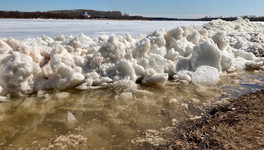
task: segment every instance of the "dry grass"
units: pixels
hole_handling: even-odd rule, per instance
[[[155,149],[165,150],[166,149],[264,149],[264,90],[258,92],[246,95],[243,96],[237,99],[230,100],[229,104],[222,106],[218,106],[215,108],[207,115],[203,118],[199,120],[193,121],[190,120],[183,123],[176,127],[174,131],[170,141],[165,145],[161,145]]]

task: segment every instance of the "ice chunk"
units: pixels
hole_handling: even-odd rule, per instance
[[[12,49],[7,43],[2,40],[0,40],[0,54],[6,54],[10,52],[11,50],[12,52]]]
[[[175,48],[173,48],[169,50],[165,57],[168,59],[173,61],[177,60],[177,59],[179,55],[180,54],[173,49]]]
[[[221,62],[221,54],[219,50],[216,46],[212,44],[207,41],[204,42],[194,47],[193,54],[191,61],[191,65],[193,69],[194,70],[195,70],[199,67],[203,65],[207,65],[213,67],[215,67],[218,71],[222,71]]]
[[[183,71],[177,72],[177,74],[173,77],[179,79],[180,80],[184,80],[190,82],[192,81],[191,74],[192,76],[192,73],[188,71],[184,70],[181,70]]]
[[[166,82],[168,78],[168,74],[156,74],[155,71],[151,70],[148,70],[147,77],[146,75],[142,81],[143,84],[154,85],[165,85]]]
[[[191,56],[189,57],[184,57],[181,56],[177,59],[176,64],[176,72],[183,70],[189,70],[187,71],[192,70],[191,67]]]
[[[192,75],[192,83],[198,86],[211,86],[215,85],[219,82],[220,78],[219,77],[219,73],[217,69],[213,67],[209,66],[200,66]]]
[[[186,28],[180,27],[176,28],[175,28],[167,32],[167,35],[166,33],[165,38],[167,42],[171,40],[172,39],[178,40],[187,35],[184,33],[187,32]]]
[[[194,44],[198,44],[200,40],[201,36],[199,32],[198,31],[194,31],[191,35],[190,33],[187,37],[187,40],[193,43]]]
[[[234,56],[231,54],[227,52],[223,51],[222,53],[221,51],[222,57],[221,64],[223,72],[224,71],[229,70],[233,70],[234,64]]]
[[[134,48],[132,52],[134,57],[137,58],[139,58],[145,56],[149,51],[151,46],[150,41],[149,39],[146,39],[142,40],[140,44],[135,48]]]
[[[225,40],[225,36],[223,32],[219,32],[215,34],[212,38],[213,40],[217,45],[220,50],[225,50],[229,45],[228,41],[227,40],[226,38]]]
[[[158,45],[157,44],[153,44],[153,46],[151,46],[150,51],[150,53],[158,54],[162,56],[163,57],[166,55],[167,51],[168,50],[164,47],[158,47]]]
[[[73,114],[69,111],[67,113],[67,120],[69,123],[73,123],[77,122],[77,120]]]
[[[120,94],[120,98],[126,100],[132,100],[133,98],[132,92],[124,92]]]
[[[137,78],[135,72],[134,68],[133,68],[131,63],[128,61],[123,59],[122,61],[121,59],[117,65],[117,67],[120,73],[122,74],[123,78],[125,78],[129,77],[129,79],[135,82]]]
[[[233,49],[233,54],[234,52],[235,57],[239,57],[243,58],[247,60],[255,60],[256,58],[252,53],[246,52],[242,50],[239,50]]]
[[[247,69],[249,69],[256,70],[261,68],[262,65],[263,67],[263,62],[248,62],[245,64]]]
[[[108,87],[110,91],[116,93],[120,93],[118,94],[125,92],[134,92],[137,88],[137,87],[136,83],[131,81],[131,80],[124,79],[124,80],[115,81],[115,82],[109,84]]]
[[[59,99],[68,98],[70,95],[70,93],[66,92],[59,92],[61,93],[56,93],[56,97]],[[38,92],[38,94],[39,94],[39,93]]]
[[[164,38],[164,36],[166,33],[164,29],[159,29],[161,30],[157,30],[151,33],[147,36],[148,40],[149,38],[152,45],[154,45],[154,44],[158,46],[158,47],[162,47],[165,46],[166,42]]]
[[[173,49],[181,55],[186,57],[187,56],[191,54],[192,52],[192,50],[194,46],[195,45],[190,42],[186,40],[188,39],[184,38],[181,38],[183,39],[175,40],[173,37],[168,43],[168,49],[175,48]]]
[[[3,92],[7,94],[10,93],[29,92],[32,92],[32,88],[31,91],[30,91],[29,78],[33,79],[32,78],[32,74],[33,74],[38,71],[38,64],[34,63],[31,57],[25,54],[13,51],[12,54],[5,55],[2,57],[0,57],[0,66],[1,70],[0,75],[0,84],[3,88]],[[24,90],[29,90],[27,91],[22,91]]]
[[[150,77],[145,77],[142,82],[142,83],[150,85],[165,85],[166,82],[168,78],[168,74],[159,74],[161,75],[157,75]]]
[[[173,98],[169,100],[170,105],[171,104],[179,102],[177,100],[177,99]]]
[[[134,63],[133,67],[135,70],[135,72],[138,77],[139,78],[143,77],[145,73],[145,70],[142,66],[135,64]]]
[[[63,42],[65,40],[65,36],[63,35],[61,35],[57,37],[53,40]]]
[[[29,48],[27,47],[25,43],[19,40],[14,39],[12,38],[8,39],[6,42],[13,50],[14,51],[22,53],[28,55],[30,52]]]
[[[101,47],[99,51],[105,59],[105,61],[110,62],[115,62],[120,60],[124,58],[125,54],[125,47],[124,43],[119,42],[117,38],[113,36],[110,36],[110,37],[106,43]]]

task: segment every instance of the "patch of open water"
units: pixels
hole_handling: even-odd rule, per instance
[[[199,88],[192,85],[183,85],[176,82],[170,81],[164,87],[152,86],[141,86],[140,88],[148,91],[148,94],[144,93],[138,93],[133,95],[133,99],[129,100],[116,96],[110,89],[86,90],[82,91],[76,90],[67,91],[67,93],[45,93],[40,96],[32,95],[28,97],[12,99],[13,100],[0,103],[0,149],[100,149],[149,149],[141,144],[147,142],[155,145],[166,141],[159,136],[159,132],[169,132],[173,126],[187,118],[198,118],[205,112],[205,108],[211,107],[212,103],[221,102],[223,98],[237,97],[243,94],[252,92],[263,87],[263,73],[261,72],[256,74],[247,72],[248,73],[242,73],[237,77],[223,77],[219,86],[207,88]]]

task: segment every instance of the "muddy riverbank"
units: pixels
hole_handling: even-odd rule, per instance
[[[246,94],[238,98],[234,99],[228,100],[226,104],[222,105],[218,105],[217,107],[213,108],[211,112],[200,119],[196,120],[189,120],[178,125],[174,130],[171,135],[167,135],[168,142],[153,149],[222,149],[264,149],[264,91],[263,89],[261,90],[250,94]]]

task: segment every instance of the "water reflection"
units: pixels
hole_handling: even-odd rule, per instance
[[[142,87],[140,88],[149,91],[148,94],[140,93],[133,93],[133,100],[128,100],[119,97],[110,92],[106,89],[79,91],[67,91],[68,93],[47,94],[43,93],[38,95],[6,102],[0,103],[0,148],[5,149],[17,149],[21,148],[36,149],[55,149],[62,148],[69,149],[138,149],[138,145],[132,142],[136,137],[142,137],[145,130],[159,130],[162,128],[170,127],[188,117],[196,117],[201,115],[204,111],[204,106],[209,106],[212,99],[222,94],[222,90],[218,87],[207,89],[195,87],[191,85],[179,85],[174,82],[168,82],[165,87]],[[226,91],[235,88],[232,86],[223,86]],[[248,83],[243,78],[239,78],[241,84]],[[231,84],[230,79],[226,79],[226,83]]]

